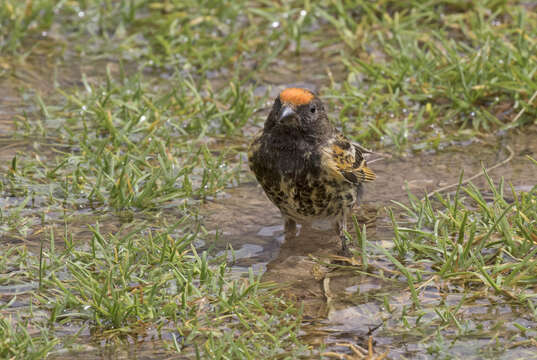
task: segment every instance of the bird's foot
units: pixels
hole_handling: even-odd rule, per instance
[[[297,233],[297,229],[296,222],[293,220],[288,218],[286,219],[285,220],[284,229],[284,233],[286,238],[293,238],[297,236],[296,231]]]
[[[352,257],[352,254],[349,248],[348,244],[350,239],[348,239],[347,234],[348,236],[346,229],[346,216],[343,216],[343,218],[335,224],[335,229],[340,239],[341,243],[341,248],[339,252],[338,251],[338,255],[348,257]]]
[[[338,250],[338,255],[346,257],[352,257],[353,255],[348,245],[348,240],[345,234],[340,234],[341,243],[341,247],[339,251]]]

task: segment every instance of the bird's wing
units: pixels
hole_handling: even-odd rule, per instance
[[[371,152],[358,144],[351,142],[341,135],[338,134],[332,141],[322,148],[322,163],[336,178],[340,178],[354,184],[358,184],[362,182],[366,182],[375,180],[376,176],[372,170],[368,168],[364,157],[364,153]]]

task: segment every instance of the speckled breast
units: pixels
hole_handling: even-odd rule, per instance
[[[359,187],[346,181],[342,176],[339,180],[328,173],[321,162],[321,152],[318,146],[313,146],[303,143],[296,143],[292,149],[274,145],[268,140],[271,138],[261,136],[254,141],[249,150],[249,165],[268,197],[281,211],[285,215],[300,221],[307,221],[317,218],[333,218],[341,216],[344,212],[351,208],[358,198]]]
[[[314,176],[310,175],[293,177],[282,176],[278,186],[265,183],[262,179],[258,179],[270,200],[286,215],[296,220],[310,220],[313,218],[327,218],[338,217],[353,206],[357,199],[357,188],[346,182],[339,182],[328,176],[329,175],[321,172],[320,176]]]

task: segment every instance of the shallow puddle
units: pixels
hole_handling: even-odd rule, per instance
[[[533,330],[537,325],[532,317],[520,312],[515,304],[511,304],[491,293],[472,294],[474,300],[466,302],[464,289],[453,286],[441,286],[442,282],[435,279],[419,292],[419,300],[423,308],[420,317],[408,317],[406,327],[394,319],[413,305],[407,282],[401,276],[383,280],[378,272],[397,273],[392,263],[377,254],[371,254],[370,269],[365,269],[358,262],[353,266],[335,268],[330,265],[339,247],[339,242],[332,232],[302,227],[297,238],[284,240],[282,220],[278,211],[265,196],[259,186],[252,182],[227,191],[220,198],[206,203],[201,210],[208,228],[217,224],[219,231],[213,246],[219,254],[230,246],[234,251],[236,257],[229,256],[235,276],[246,275],[250,266],[263,274],[263,280],[280,284],[284,295],[301,303],[306,323],[303,336],[312,344],[324,344],[328,350],[350,354],[350,349],[341,344],[352,343],[367,348],[368,337],[372,335],[377,354],[389,350],[389,358],[412,358],[421,359],[436,358],[447,349],[452,356],[474,359],[489,358],[508,358],[534,356],[531,340],[536,333],[532,330],[522,334],[514,323]],[[515,190],[528,190],[535,185],[537,176],[526,155],[537,157],[537,126],[522,132],[514,132],[497,142],[488,143],[486,138],[467,146],[452,145],[441,151],[428,154],[421,153],[378,161],[371,165],[377,174],[377,181],[366,186],[362,206],[354,211],[360,223],[367,223],[367,236],[369,241],[386,248],[392,247],[391,222],[384,208],[393,205],[393,201],[406,202],[407,190],[420,197],[435,190],[458,182],[460,173],[464,171],[465,179],[481,172],[482,165],[489,168],[511,156],[509,162],[489,172],[495,182],[503,176],[507,184],[512,183]],[[440,324],[435,312],[456,307],[464,300],[457,313],[466,321],[461,326],[472,329],[476,336],[459,338],[452,328]],[[451,340],[450,344],[436,343],[436,332],[428,333],[432,328]],[[494,348],[495,341],[512,342],[512,347],[507,351]],[[471,182],[483,189],[487,180],[482,175]],[[455,186],[443,192],[455,192]]]
[[[349,348],[341,344],[354,343],[366,348],[368,339],[372,335],[377,354],[389,350],[389,358],[436,358],[441,356],[435,349],[448,349],[453,356],[471,358],[535,358],[532,348],[526,348],[536,334],[533,330],[522,334],[515,324],[531,329],[537,327],[533,320],[493,294],[482,294],[458,309],[467,321],[464,325],[475,329],[475,337],[458,338],[452,329],[435,322],[435,307],[456,307],[463,299],[464,290],[453,286],[440,287],[435,281],[418,293],[424,312],[419,318],[408,316],[408,327],[395,320],[413,304],[407,283],[402,276],[382,277],[380,272],[392,275],[398,273],[392,264],[378,254],[371,254],[370,268],[364,268],[359,262],[343,267],[331,266],[339,247],[339,239],[331,232],[302,227],[297,238],[285,240],[282,220],[278,210],[267,199],[250,174],[249,181],[235,188],[228,189],[202,206],[201,215],[210,235],[198,247],[208,250],[213,257],[227,256],[234,277],[246,276],[251,269],[265,280],[279,284],[285,297],[296,300],[303,308],[304,324],[302,337],[313,345],[324,345],[333,352],[350,353]],[[528,190],[536,184],[537,174],[525,156],[537,157],[537,127],[533,126],[500,137],[494,136],[472,139],[469,145],[447,141],[441,144],[442,150],[393,156],[371,164],[378,180],[366,186],[362,206],[355,211],[359,222],[367,224],[368,241],[386,248],[393,246],[391,222],[384,208],[407,200],[407,190],[420,197],[426,193],[457,183],[462,170],[467,178],[481,172],[482,163],[488,168],[512,156],[511,161],[489,172],[496,181],[502,176],[518,190]],[[14,156],[18,153],[52,159],[56,151],[68,148],[53,138],[12,138],[15,118],[21,121],[24,113],[35,113],[39,110],[34,101],[23,97],[18,89],[21,84],[44,97],[52,94],[50,83],[55,82],[63,86],[81,86],[80,74],[85,73],[90,81],[106,68],[106,64],[73,67],[74,61],[69,61],[59,69],[46,62],[46,71],[36,72],[35,65],[19,69],[15,75],[0,80],[0,171],[7,172]],[[0,231],[2,244],[24,244],[36,252],[51,232],[58,232],[54,239],[60,239],[64,226],[68,225],[71,236],[81,244],[93,236],[87,225],[99,224],[103,233],[117,233],[131,220],[81,203],[79,209],[46,208],[46,199],[34,199],[19,213],[26,221],[18,225],[19,235]],[[303,49],[303,61],[281,59],[260,76],[259,82],[273,85],[272,96],[288,85],[303,86],[316,89],[329,81],[325,74],[313,79],[310,74],[318,72],[317,63],[323,63],[336,81],[344,76],[340,60],[335,58],[341,48],[336,46],[323,52],[323,58],[309,55],[319,52],[317,48]],[[161,339],[146,337],[123,346],[96,342],[89,333],[80,338],[88,342],[72,353],[58,352],[49,358],[82,356],[86,359],[123,358],[170,358],[170,353],[163,352]],[[30,295],[37,285],[34,280],[14,285],[0,286],[0,301],[5,303],[17,295],[19,299],[12,303],[6,314],[30,306]],[[0,198],[2,209],[9,210],[24,201],[24,196]],[[513,344],[512,349],[502,353],[495,352],[494,340],[507,340]],[[427,333],[433,327],[453,341],[449,344],[435,344],[435,333]],[[481,188],[485,187],[486,181],[482,176],[472,182]],[[255,89],[256,95],[264,95],[267,89],[265,84]],[[80,329],[66,327],[61,330],[70,336]],[[246,136],[251,136],[257,128],[245,128]],[[45,312],[34,311],[33,316],[48,317]],[[176,218],[181,215],[172,211],[165,216]],[[116,63],[111,62],[112,74],[118,71]]]
[[[391,263],[376,254],[371,254],[370,269],[363,268],[358,261],[344,269],[331,266],[339,247],[339,239],[331,232],[302,227],[296,238],[285,241],[281,216],[254,180],[226,190],[215,198],[205,201],[201,211],[204,223],[210,234],[200,248],[209,250],[213,257],[227,256],[234,277],[247,276],[250,268],[265,281],[279,283],[285,296],[294,300],[302,306],[304,319],[303,338],[313,345],[324,345],[329,352],[351,353],[346,344],[357,344],[366,348],[370,335],[377,353],[388,351],[390,358],[438,358],[437,348],[448,348],[451,356],[471,358],[507,358],[533,356],[531,341],[536,332],[528,331],[522,335],[515,323],[531,330],[537,326],[531,317],[519,312],[516,307],[491,294],[483,294],[460,307],[459,314],[467,320],[464,326],[475,329],[475,337],[458,338],[451,328],[444,330],[435,320],[435,308],[455,307],[463,300],[464,289],[453,287],[439,287],[436,281],[420,291],[419,298],[424,313],[419,318],[408,316],[406,328],[396,318],[413,305],[408,285],[402,276],[386,280],[377,275],[380,270],[392,275],[398,272]],[[390,249],[392,236],[391,222],[384,208],[393,205],[393,201],[406,202],[406,189],[419,196],[457,182],[462,169],[466,178],[481,171],[482,162],[488,168],[512,155],[508,163],[489,172],[496,182],[502,176],[518,190],[527,190],[535,185],[535,169],[529,165],[526,155],[537,157],[537,128],[533,127],[523,132],[514,132],[506,136],[498,143],[487,143],[485,139],[466,146],[453,145],[435,153],[418,153],[401,157],[395,156],[378,161],[371,166],[378,175],[377,181],[367,185],[361,207],[354,210],[358,220],[367,224],[368,241]],[[56,353],[50,358],[61,358],[75,353],[87,359],[148,357],[153,358],[169,358],[169,353],[161,351],[161,340],[145,338],[132,345],[93,344],[90,335],[86,334],[88,342],[73,353]],[[83,207],[79,210],[69,210],[69,224],[73,237],[82,242],[92,236],[86,225],[99,223],[103,232],[116,233],[128,222],[109,214],[98,215],[99,211]],[[44,232],[61,229],[60,219],[66,214],[47,212],[47,227],[43,228],[38,221],[28,225],[29,233],[19,237],[2,236],[3,244],[22,242],[37,251]],[[14,294],[21,299],[11,305],[9,312],[28,306],[28,296],[37,286],[35,281],[16,285],[0,287],[0,299],[10,300]],[[433,326],[453,341],[449,344],[435,344],[435,332],[424,336]],[[44,210],[37,202],[24,213],[26,218],[39,219]],[[494,340],[512,341],[512,350],[496,352],[494,346]],[[20,203],[21,199],[3,198],[5,209]],[[479,177],[472,182],[481,188],[486,184],[484,177]],[[79,329],[75,328],[60,330],[71,336]],[[34,312],[34,316],[47,317],[46,312]],[[13,148],[33,145],[24,141]]]

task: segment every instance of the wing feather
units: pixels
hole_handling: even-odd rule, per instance
[[[367,182],[375,180],[376,176],[372,170],[367,165],[364,154],[371,152],[359,144],[351,142],[341,135],[337,135],[334,141],[330,142],[322,149],[323,155],[323,163],[336,177],[344,179],[349,182],[354,184],[358,184],[362,182]]]

